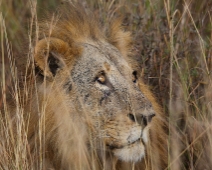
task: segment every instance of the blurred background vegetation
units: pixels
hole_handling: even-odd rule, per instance
[[[80,0],[85,7],[91,9],[95,15],[100,17],[101,21],[104,22],[115,15],[124,15],[123,25],[126,29],[131,31],[133,36],[134,44],[133,52],[138,61],[140,68],[140,73],[146,84],[148,84],[162,106],[167,115],[170,127],[175,127],[169,129],[170,137],[175,136],[167,142],[170,147],[170,169],[212,169],[212,144],[211,125],[212,103],[211,105],[212,97],[211,75],[212,63],[212,1],[204,0],[201,1],[197,0]],[[6,54],[5,37],[3,30],[3,21],[4,19],[8,40],[14,56],[18,61],[17,55],[28,53],[28,48],[25,44],[29,38],[29,33],[32,14],[32,6],[36,4],[37,16],[38,21],[42,20],[46,14],[54,12],[61,4],[63,0],[0,0],[1,28],[1,55],[3,48]]]
[[[60,1],[58,0],[52,0],[46,1],[40,0],[36,1],[32,0],[33,1],[27,0],[2,0],[0,4],[1,4],[0,9],[6,24],[7,32],[9,41],[12,42],[13,50],[13,52],[21,52],[23,49],[21,47],[23,44],[23,40],[27,39],[31,17],[31,8],[33,4],[33,3],[37,3],[37,17],[40,18],[44,16],[46,12],[48,12],[51,10],[55,10],[60,3]]]

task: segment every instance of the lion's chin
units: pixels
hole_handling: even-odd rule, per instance
[[[128,146],[126,146],[122,148],[118,149],[114,149],[113,151],[115,156],[119,159],[126,162],[137,162],[141,160],[145,155],[145,148],[142,142],[138,141]]]

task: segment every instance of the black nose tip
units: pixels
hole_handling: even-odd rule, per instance
[[[150,123],[152,119],[155,115],[154,112],[153,114],[147,115],[141,115],[141,116],[142,121],[145,127],[146,125],[147,127],[148,123]]]
[[[134,122],[136,122],[141,125],[147,126],[148,124],[149,123],[150,123],[152,119],[155,115],[155,113],[152,113],[148,115],[136,114],[138,115],[128,114],[129,119],[133,121]]]

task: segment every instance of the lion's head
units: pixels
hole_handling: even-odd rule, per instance
[[[46,152],[53,167],[58,165],[52,160],[57,159],[61,166],[71,167],[67,164],[74,158],[79,161],[76,155],[70,156],[75,153],[82,158],[84,154],[79,154],[79,148],[85,150],[85,157],[94,150],[96,154],[100,158],[107,157],[108,154],[114,156],[120,160],[126,162],[138,162],[146,155],[146,148],[149,144],[149,130],[161,115],[158,115],[157,110],[153,105],[154,100],[150,93],[141,81],[130,56],[131,42],[131,38],[129,32],[125,32],[121,27],[120,21],[114,21],[106,32],[102,31],[97,21],[81,9],[71,6],[70,11],[66,11],[57,18],[55,22],[43,22],[41,25],[41,33],[38,41],[35,46],[35,51],[34,58],[36,67],[38,99],[40,104],[45,111],[46,132]],[[156,125],[157,129],[161,131],[160,123]],[[32,123],[36,119],[32,115]],[[31,130],[35,126],[31,126]]]

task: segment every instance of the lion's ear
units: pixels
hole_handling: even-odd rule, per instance
[[[60,39],[56,38],[46,38],[39,41],[38,42],[35,47],[35,53],[34,58],[36,66],[37,67],[38,67],[41,72],[41,74],[49,79],[51,79],[57,74],[58,70],[60,70],[69,65],[73,57],[73,56],[78,55],[79,50],[77,50],[76,46],[75,48],[69,44]]]
[[[132,47],[132,40],[131,33],[128,31],[124,31],[123,27],[122,26],[122,20],[120,19],[115,19],[110,25],[108,30],[107,35],[109,42],[115,46],[115,47],[119,49],[119,50],[123,56],[127,56],[130,52]]]
[[[38,41],[38,42],[35,47],[35,53],[34,58],[36,66],[41,70],[42,74],[48,78],[51,79],[54,77],[59,69],[63,69],[64,68],[66,64],[65,64],[64,60],[67,54],[66,54],[69,50],[69,45],[63,41],[59,39],[55,38],[48,38]]]

